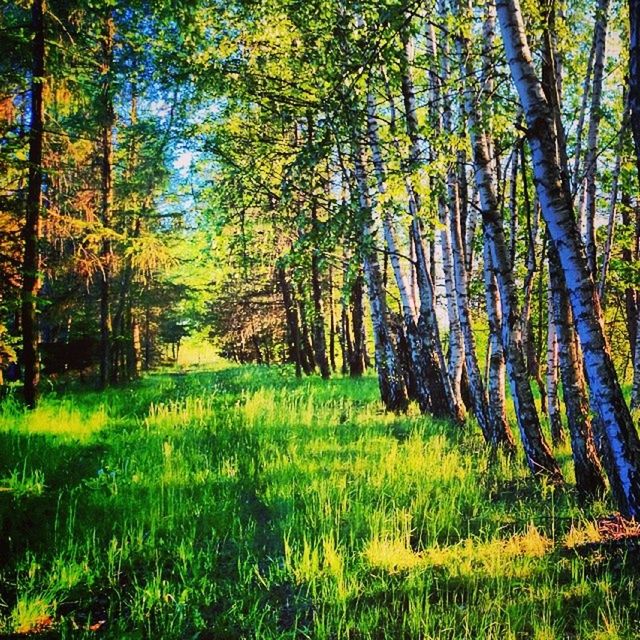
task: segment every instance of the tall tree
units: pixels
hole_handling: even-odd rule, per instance
[[[558,254],[583,351],[583,355],[593,406],[597,410],[607,443],[612,454],[613,464],[609,472],[609,480],[620,509],[627,517],[640,517],[640,442],[619,384],[604,332],[602,314],[583,248],[573,212],[571,193],[562,179],[553,114],[545,97],[533,64],[518,0],[498,0],[497,5],[500,27],[512,78],[517,90],[526,118],[528,139],[532,152],[537,191],[552,243]]]
[[[601,118],[602,95],[608,16],[609,0],[598,0],[596,10],[596,16],[594,32],[594,54],[593,81],[585,161],[586,203],[586,248],[589,267],[593,280],[597,278],[596,221],[596,185],[599,129]]]
[[[113,141],[115,117],[112,92],[113,54],[115,25],[109,8],[103,20],[101,43],[102,52],[100,105],[101,109],[101,220],[104,235],[101,250],[100,307],[100,359],[99,382],[101,388],[107,387],[110,379],[111,359],[111,293],[112,247],[110,235],[112,220],[113,194]]]
[[[22,302],[21,311],[24,378],[24,395],[27,406],[33,409],[36,405],[39,379],[37,297],[39,285],[40,253],[40,222],[42,203],[43,171],[42,163],[44,124],[44,109],[43,98],[45,82],[45,37],[43,0],[34,0],[32,6],[31,28],[33,33],[32,50],[31,106],[28,161],[29,165],[25,223],[23,228],[24,252],[22,271]]]
[[[465,91],[465,105],[466,115],[469,120],[477,186],[480,195],[483,226],[491,252],[491,261],[495,271],[501,294],[503,320],[502,325],[502,339],[506,353],[507,367],[519,425],[528,465],[534,475],[545,475],[555,482],[562,482],[562,474],[543,435],[526,367],[522,342],[522,326],[512,268],[508,261],[507,247],[499,211],[490,150],[492,146],[489,134],[476,118],[476,113],[482,113],[478,106],[473,103],[473,92],[467,87]],[[466,62],[468,46],[462,35],[458,40],[459,57],[466,76],[470,77],[471,70]],[[494,19],[493,8],[489,6],[487,18],[491,23]]]
[[[408,403],[407,393],[396,345],[389,324],[387,301],[382,279],[382,273],[376,253],[377,233],[372,211],[372,207],[364,161],[364,155],[361,147],[356,145],[354,155],[355,172],[362,222],[363,259],[365,277],[367,284],[374,335],[376,365],[382,400],[389,410],[397,411],[406,410]]]

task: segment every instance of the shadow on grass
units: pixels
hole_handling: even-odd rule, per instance
[[[40,553],[53,548],[57,532],[57,514],[69,512],[71,492],[100,469],[100,461],[107,451],[107,447],[101,444],[62,443],[55,438],[42,435],[24,435],[16,433],[0,433],[0,478],[7,479],[13,473],[17,478],[15,485],[0,492],[0,529],[5,551],[0,556],[0,567],[28,551]],[[33,492],[28,485],[28,479],[35,472],[41,473],[44,480],[43,492]]]

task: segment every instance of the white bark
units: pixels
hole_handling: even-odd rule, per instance
[[[489,341],[488,350],[490,354],[487,380],[490,418],[494,424],[507,424],[506,411],[505,380],[505,358],[501,335],[502,329],[502,318],[500,296],[491,258],[491,251],[488,234],[483,237],[483,247],[485,294],[489,328]]]
[[[625,107],[622,124],[617,144],[615,161],[612,176],[612,184],[609,202],[607,233],[607,238],[605,248],[603,254],[603,261],[598,288],[599,295],[602,305],[604,300],[606,283],[613,245],[617,199],[622,160],[622,149],[624,140],[624,136],[627,129],[629,110],[628,101],[625,101]]]
[[[620,509],[628,517],[640,517],[640,442],[620,387],[604,333],[602,314],[573,214],[571,195],[563,185],[560,166],[556,158],[557,142],[552,114],[536,74],[528,44],[518,0],[498,0],[497,7],[502,36],[512,77],[525,113],[538,195],[553,244],[558,253],[583,352],[584,363],[592,399],[592,405],[598,412],[614,465],[609,479]]]
[[[489,415],[486,391],[478,363],[476,347],[469,307],[467,273],[460,218],[460,198],[457,172],[454,164],[449,170],[447,177],[448,230],[451,243],[452,275],[458,318],[464,343],[464,354],[470,394],[473,407],[473,412],[487,442],[495,446],[504,442],[511,445],[510,437],[506,437],[501,425],[494,425]],[[441,123],[443,132],[453,134],[452,115],[449,103],[444,100]],[[440,73],[443,80],[449,76],[448,51],[444,50],[440,54]],[[440,102],[440,84],[436,81],[433,89],[436,96],[436,102]],[[432,33],[434,53],[436,50],[435,37]]]
[[[640,409],[640,313],[637,314],[636,337],[634,359],[633,384],[632,388],[631,405],[634,409]]]
[[[595,52],[595,41],[594,39],[590,51],[585,78],[583,84],[583,92],[576,134],[576,144],[574,152],[574,163],[572,177],[572,188],[573,194],[577,193],[579,183],[583,181],[580,178],[582,151],[582,140],[587,107],[589,101],[593,68],[593,63]]]
[[[413,181],[413,174],[420,157],[420,139],[418,131],[417,112],[410,62],[411,58],[411,47],[407,34],[403,33],[404,46],[401,54],[402,91],[405,108],[405,124],[410,143],[407,166],[403,167],[403,176],[411,221],[411,235],[416,258],[415,266],[417,282],[420,295],[420,304],[418,328],[420,333],[427,332],[429,339],[433,344],[439,368],[444,400],[448,406],[448,412],[458,423],[464,419],[465,409],[454,392],[451,380],[447,373],[447,366],[439,330],[435,308],[435,293],[424,243],[420,216],[421,202]],[[391,123],[394,134],[394,145],[402,159],[402,154],[399,141],[395,135],[395,126],[396,118],[393,100],[390,99]],[[432,404],[436,404],[434,398]]]
[[[417,331],[416,319],[413,313],[413,306],[409,291],[409,287],[400,260],[400,253],[396,238],[395,225],[387,205],[383,202],[381,212],[383,231],[400,297],[406,336],[411,364],[411,373],[413,384],[409,385],[415,393],[415,398],[423,412],[433,410],[428,384],[425,373],[433,376],[434,372],[425,372],[424,361],[427,360],[437,365],[435,358],[432,354],[424,354],[423,349],[425,341],[421,341]],[[375,103],[373,93],[369,92],[367,96],[367,130],[378,191],[383,198],[387,194],[386,171],[380,143]]]
[[[558,370],[559,366],[558,351],[558,343],[553,314],[553,302],[551,288],[549,286],[548,297],[548,321],[546,383],[547,401],[549,425],[552,439],[552,442],[556,445],[560,444],[564,439],[562,428],[562,422],[558,390]]]
[[[439,202],[439,221],[441,225],[440,233],[447,308],[449,323],[449,371],[454,393],[460,404],[462,404],[461,385],[464,366],[464,342],[458,312],[453,276],[453,262],[449,232],[447,207],[444,202]]]
[[[596,201],[596,182],[599,127],[601,118],[601,109],[607,27],[607,14],[610,0],[598,0],[597,4],[594,37],[595,50],[594,55],[593,82],[585,163],[586,196],[585,200],[586,214],[586,244],[588,264],[593,278],[596,279],[597,257],[597,251],[595,233]]]
[[[365,275],[367,283],[374,336],[376,365],[378,372],[378,378],[383,402],[388,409],[396,411],[406,409],[408,402],[401,366],[388,324],[386,296],[382,282],[382,276],[376,253],[377,231],[374,223],[362,149],[357,145],[354,156],[355,170],[360,206],[363,218],[363,259]]]

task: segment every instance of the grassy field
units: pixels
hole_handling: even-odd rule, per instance
[[[38,411],[27,415],[9,397],[0,409],[0,635],[41,632],[42,637],[169,638],[183,639],[268,638],[360,639],[441,638],[497,639],[640,638],[640,572],[637,554],[582,552],[582,543],[599,540],[594,518],[612,511],[611,504],[580,505],[571,489],[560,491],[531,482],[521,460],[488,459],[476,426],[459,429],[412,414],[400,417],[382,412],[374,378],[296,381],[289,370],[223,366],[213,370],[154,374],[132,387],[98,393],[79,390],[47,395]],[[567,476],[571,477],[569,450],[557,452]]]

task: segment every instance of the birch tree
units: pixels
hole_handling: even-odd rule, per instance
[[[613,466],[608,471],[611,487],[621,511],[628,517],[640,517],[640,442],[620,387],[604,333],[602,314],[574,216],[571,195],[561,176],[561,169],[557,153],[557,138],[553,124],[553,116],[534,68],[518,0],[498,0],[497,5],[499,21],[508,64],[526,119],[528,141],[532,152],[536,188],[552,243],[559,257],[582,348],[586,372],[593,406],[597,411],[607,444],[612,454]]]

